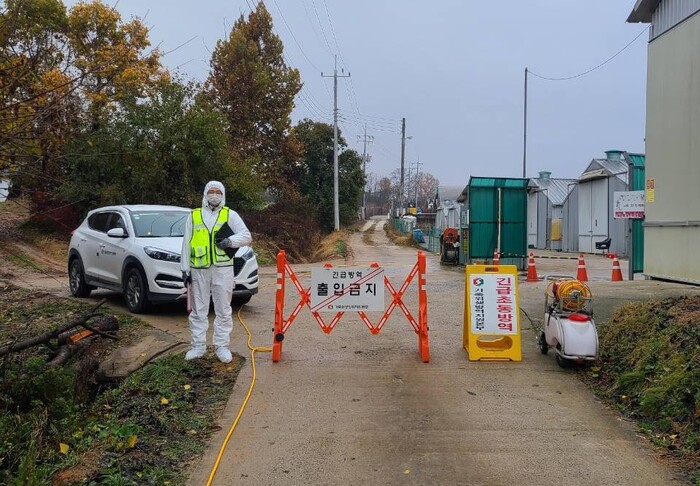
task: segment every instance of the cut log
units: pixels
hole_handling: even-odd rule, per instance
[[[18,352],[41,344],[51,346],[51,340],[57,339],[60,335],[65,333],[70,330],[80,326],[84,328],[90,327],[92,332],[96,331],[87,322],[94,317],[102,317],[103,314],[95,312],[100,306],[106,302],[106,299],[102,299],[88,312],[77,318],[53,330],[38,336],[4,346],[0,347],[0,357],[7,355],[14,352]],[[97,334],[104,335],[99,329]],[[108,336],[114,339],[117,339],[113,336]]]

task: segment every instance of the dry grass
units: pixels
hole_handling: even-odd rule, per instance
[[[350,248],[347,243],[350,233],[346,230],[341,230],[330,234],[323,238],[317,250],[312,255],[311,262],[320,262],[342,258],[346,258],[350,256]]]
[[[10,200],[0,203],[0,238],[15,236],[17,228],[20,224],[28,220],[30,216],[29,205],[29,201],[22,199],[17,201],[13,200]]]
[[[39,237],[34,240],[31,243],[39,249],[49,258],[63,262],[67,262],[69,241],[63,239],[51,237]]]
[[[418,244],[413,238],[412,234],[404,234],[397,230],[390,222],[384,225],[385,232],[390,241],[399,246],[404,246],[418,248],[422,248]]]

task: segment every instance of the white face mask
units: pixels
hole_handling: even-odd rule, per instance
[[[207,200],[210,206],[215,207],[216,207],[221,203],[222,199],[222,195],[220,194],[213,193],[211,194],[207,194]]]

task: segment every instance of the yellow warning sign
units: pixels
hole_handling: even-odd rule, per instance
[[[519,310],[517,267],[513,265],[466,265],[463,343],[470,361],[485,360],[504,360],[521,361],[522,355]]]

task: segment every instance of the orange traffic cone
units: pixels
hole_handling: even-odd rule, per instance
[[[526,281],[529,282],[535,282],[539,281],[539,279],[536,270],[534,256],[532,252],[530,252],[528,262],[527,276]]]
[[[611,281],[623,281],[623,278],[618,258],[616,255],[613,259],[613,265],[612,272]]]
[[[587,272],[583,253],[582,252],[579,256],[578,265],[577,276],[577,280],[584,282],[588,281]]]
[[[500,263],[500,261],[499,250],[497,249],[494,250],[493,265],[499,265]]]

